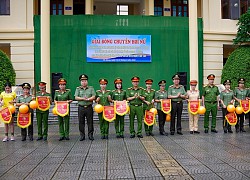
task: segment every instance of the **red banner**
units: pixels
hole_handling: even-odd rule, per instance
[[[61,116],[62,117],[63,117],[69,114],[69,105],[67,101],[57,101],[55,105],[57,115]]]
[[[144,119],[144,123],[148,125],[148,126],[152,126],[155,122],[155,113],[151,112],[146,110],[145,113]]]
[[[10,123],[12,118],[12,114],[9,109],[8,107],[1,109],[0,112],[0,116],[3,122],[8,124],[9,123]]]
[[[104,106],[103,113],[103,117],[106,121],[111,122],[116,118],[116,115],[114,110],[114,106]]]
[[[191,100],[193,101],[189,101],[188,105],[188,109],[191,114],[196,115],[198,112],[198,110],[200,106],[200,101],[198,100]]]
[[[47,96],[38,96],[36,99],[36,100],[38,103],[38,109],[42,111],[45,111],[49,109],[50,107],[50,98]]]
[[[125,100],[121,101],[114,101],[114,107],[115,113],[121,116],[125,115],[128,111],[127,105],[127,101]]]
[[[232,113],[228,113],[225,117],[227,121],[230,125],[236,125],[237,123],[237,116],[235,112],[230,112]]]
[[[170,113],[171,109],[171,99],[161,99],[161,110],[166,114]]]
[[[250,100],[241,100],[240,102],[241,108],[242,106],[243,111],[245,114],[249,112],[250,110]]]
[[[27,128],[31,123],[31,113],[24,113],[26,114],[22,113],[18,113],[17,120],[17,125],[21,128]]]

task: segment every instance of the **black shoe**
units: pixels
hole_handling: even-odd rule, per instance
[[[148,133],[152,136],[154,136],[154,134],[152,132]]]
[[[106,134],[105,139],[108,139],[108,136]]]
[[[166,135],[167,137],[168,133],[164,132],[160,132],[160,135]]]
[[[116,138],[120,138],[120,135],[116,135]]]
[[[70,138],[69,137],[65,137],[65,140],[70,140]]]
[[[243,127],[240,131],[241,132],[246,132],[246,129],[245,131]]]
[[[101,136],[101,139],[105,139],[105,136]]]
[[[120,135],[120,138],[124,138],[124,135]]]
[[[150,136],[150,133],[148,132],[146,132],[146,136]]]
[[[81,136],[79,141],[81,141],[85,140],[85,136]]]
[[[224,133],[227,133],[227,130],[224,130]]]
[[[21,141],[26,141],[26,137],[23,137]]]
[[[143,138],[144,137],[140,134],[136,136],[139,138]]]
[[[236,133],[239,133],[239,128],[236,128]]]
[[[170,135],[174,135],[176,133],[174,132],[170,132]]]
[[[230,129],[229,131],[228,129],[228,133],[232,133],[234,132]]]
[[[195,134],[200,134],[200,132],[198,131],[194,131]]]
[[[89,138],[89,140],[93,141],[94,140],[93,135],[90,135]]]
[[[64,140],[64,137],[60,137],[59,140],[60,141]]]
[[[31,136],[29,137],[30,141],[33,141],[33,136]]]
[[[191,131],[190,130],[190,134],[193,134],[195,132]]]
[[[177,134],[182,135],[184,134],[180,131],[177,131]]]
[[[211,132],[217,133],[219,132],[215,129],[212,129]]]
[[[135,138],[135,135],[130,135],[130,138]]]
[[[46,141],[47,141],[47,137],[44,137],[43,140]]]
[[[204,133],[208,133],[208,130],[206,129],[205,128]]]
[[[44,139],[42,137],[38,137],[36,140],[38,141]]]

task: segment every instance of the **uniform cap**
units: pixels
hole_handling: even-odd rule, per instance
[[[40,81],[42,82],[38,82],[38,86],[41,87],[45,87],[47,83]]]
[[[149,79],[145,80],[145,83],[148,84],[152,84],[153,82],[153,80],[152,79]]]
[[[117,78],[114,80],[114,84],[122,83],[122,79],[121,78]]]
[[[131,81],[134,82],[139,82],[140,78],[136,76],[135,76],[131,78]]]
[[[31,87],[32,86],[28,83],[24,83],[21,85],[23,89],[26,88],[30,89]]]
[[[215,79],[215,75],[213,74],[209,74],[207,77],[208,80],[214,80]]]
[[[158,85],[165,85],[166,84],[166,80],[162,80],[158,82]]]
[[[102,84],[108,84],[108,80],[104,78],[103,78],[99,80],[99,83]]]
[[[172,77],[173,81],[175,79],[180,79],[179,75],[177,74],[176,74],[173,76]]]
[[[190,85],[197,85],[198,81],[197,83],[197,80],[191,80],[190,83]]]
[[[83,74],[79,76],[79,80],[88,80],[88,76],[85,74]]]
[[[62,85],[63,84],[67,84],[67,83],[66,79],[62,78],[61,78],[57,81],[59,82],[57,83]]]
[[[238,83],[244,84],[245,82],[245,78],[239,78],[238,81]]]
[[[231,80],[225,80],[223,83],[224,85],[229,84],[230,85],[231,84]]]

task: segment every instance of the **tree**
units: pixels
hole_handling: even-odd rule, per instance
[[[15,82],[16,74],[13,67],[11,62],[7,55],[2,51],[0,49],[0,69],[1,67],[0,74],[0,86],[1,90],[4,90],[4,85],[6,82],[10,82],[13,85],[15,85]]]

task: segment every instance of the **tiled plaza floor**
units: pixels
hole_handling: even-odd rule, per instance
[[[116,139],[114,131],[114,123],[110,123],[110,135],[108,140],[100,140],[99,125],[95,123],[95,130],[94,141],[87,140],[79,142],[78,124],[71,124],[70,137],[69,141],[58,141],[58,126],[55,124],[49,126],[49,138],[47,142],[34,140],[33,142],[28,141],[22,142],[20,135],[20,129],[16,128],[16,142],[0,142],[0,180],[29,179],[123,179],[195,179],[199,180],[208,179],[224,179],[228,180],[233,179],[250,179],[250,130],[248,124],[245,128],[247,132],[243,133],[224,134],[221,127],[222,121],[217,122],[219,133],[215,134],[214,133],[204,134],[203,128],[200,128],[201,134],[190,134],[188,130],[188,121],[182,121],[184,135],[164,136],[160,136],[158,132],[158,127],[154,127],[154,137],[149,137],[129,139],[128,122],[125,126],[126,135],[124,139]],[[34,139],[36,138],[37,127],[34,125],[35,134]],[[166,131],[169,131],[169,122],[166,125]],[[0,128],[1,135],[3,135],[3,128]],[[201,120],[199,127],[204,126]]]

